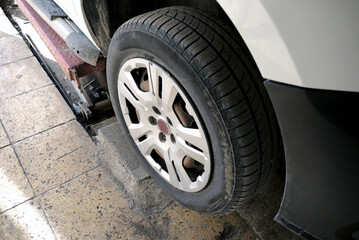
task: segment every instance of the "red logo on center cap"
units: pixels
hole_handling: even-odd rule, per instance
[[[167,125],[165,121],[161,119],[159,119],[157,123],[161,132],[165,134],[168,134],[169,130]]]

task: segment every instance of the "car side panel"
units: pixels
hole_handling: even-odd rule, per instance
[[[217,0],[239,31],[251,52],[264,78],[292,85],[310,88],[359,92],[359,66],[359,49],[356,45],[359,41],[359,30],[358,26],[359,20],[359,2],[355,0],[321,0],[313,1],[305,0],[301,1],[289,0]]]
[[[90,40],[93,43],[98,47],[98,45],[99,45],[95,36],[91,29],[91,28],[87,20],[83,7],[83,0],[54,0],[58,5],[58,6],[64,10],[64,11],[77,26]]]

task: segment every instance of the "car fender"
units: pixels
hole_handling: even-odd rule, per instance
[[[354,0],[340,1],[335,0],[301,1],[267,0],[217,0],[231,20],[243,38],[264,78],[292,85],[309,88],[359,92],[359,83],[357,79],[359,72],[357,65],[359,61],[359,48],[355,47],[359,41],[359,29],[356,25],[359,21],[359,2]]]

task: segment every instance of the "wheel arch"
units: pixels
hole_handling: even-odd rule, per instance
[[[213,0],[199,0],[195,1],[189,0],[155,0],[151,1],[139,0],[129,0],[115,1],[105,0],[107,1],[99,0],[87,0],[83,6],[85,14],[91,28],[99,42],[99,46],[103,53],[107,55],[110,40],[117,29],[119,27],[125,22],[130,19],[141,14],[165,7],[176,6],[184,6],[202,9],[208,12],[212,15],[225,21],[229,24],[233,25],[233,21],[228,16],[225,9],[218,3],[221,1]],[[225,5],[226,9],[229,5]]]
[[[322,10],[323,0],[311,5],[298,2],[294,4],[276,0],[263,1],[259,0],[200,0],[196,1],[186,0],[155,0],[150,2],[143,0],[130,0],[114,1],[88,0],[84,6],[84,11],[92,29],[100,43],[100,48],[106,56],[110,39],[117,28],[131,18],[140,14],[168,6],[180,5],[202,9],[232,24],[241,36],[250,52],[263,78],[296,86],[319,89],[350,91],[359,92],[359,82],[355,80],[359,70],[355,65],[358,60],[358,49],[352,48],[359,39],[359,31],[354,25],[358,19],[357,11],[359,4],[353,0],[348,4],[337,4],[333,1],[328,5],[328,9]],[[333,57],[333,49],[335,49],[335,57]],[[302,17],[305,12],[306,18]],[[331,25],[336,27],[331,29]]]
[[[126,21],[138,15],[164,7],[175,6],[187,6],[202,9],[234,26],[244,41],[244,46],[249,52],[263,77],[273,80],[280,81],[291,81],[295,85],[301,85],[299,76],[292,58],[280,34],[268,13],[262,3],[258,0],[199,0],[195,1],[189,0],[156,0],[152,1],[138,0],[107,1],[97,0],[87,0],[84,6],[84,11],[90,26],[95,35],[98,40],[100,49],[106,57],[111,38],[116,30],[120,26]],[[277,59],[273,59],[275,55]]]

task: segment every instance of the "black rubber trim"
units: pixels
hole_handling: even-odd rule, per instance
[[[310,89],[290,86],[270,81],[264,81],[272,102],[279,122],[283,138],[286,158],[286,181],[284,197],[276,220],[306,239],[358,239],[359,233],[359,116],[358,111],[359,93]]]

